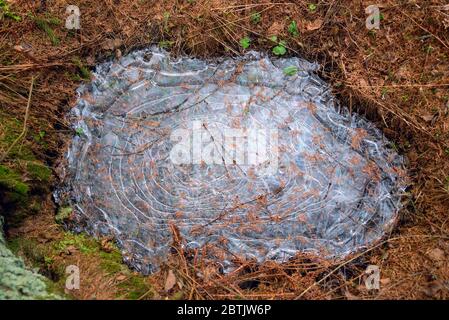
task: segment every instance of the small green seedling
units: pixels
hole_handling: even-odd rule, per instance
[[[309,11],[311,12],[315,12],[317,9],[317,5],[312,3],[311,2],[308,6]]]
[[[239,43],[240,43],[240,44],[243,49],[247,49],[250,45],[250,43],[251,41],[249,37],[245,37],[241,39]]]
[[[283,69],[283,73],[287,76],[292,76],[296,75],[299,71],[298,67],[294,66],[289,66]]]
[[[172,41],[167,40],[164,40],[160,41],[158,45],[159,45],[159,47],[163,49],[167,49],[171,47],[172,46],[174,42]]]
[[[77,128],[76,128],[75,132],[77,136],[81,136],[85,133],[84,132],[83,128],[79,127]]]
[[[42,142],[46,134],[46,132],[42,130],[37,133],[38,134],[33,135],[35,141],[39,143],[40,142]]]
[[[272,51],[274,55],[280,56],[285,55],[285,54],[287,51],[286,46],[286,42],[281,40],[282,41],[279,41],[278,45],[273,48]]]
[[[252,23],[257,24],[261,21],[261,14],[259,12],[255,12],[251,14],[251,18],[250,18]]]
[[[88,80],[91,78],[91,74],[90,70],[86,67],[78,57],[76,57],[72,59],[72,60],[75,66],[78,68],[79,78],[84,80]]]
[[[293,20],[288,27],[288,31],[291,35],[295,37],[299,36],[299,32],[296,21]]]

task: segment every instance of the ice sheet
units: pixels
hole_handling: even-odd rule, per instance
[[[179,230],[185,249],[202,248],[201,254],[222,264],[225,270],[232,268],[233,259],[241,257],[261,262],[271,259],[282,262],[301,252],[314,252],[325,257],[343,257],[380,239],[391,229],[400,208],[400,197],[404,187],[402,158],[386,146],[388,142],[372,124],[338,106],[327,84],[315,74],[317,65],[298,58],[275,59],[253,52],[241,58],[206,61],[186,57],[174,60],[156,47],[132,53],[115,62],[98,65],[93,82],[78,89],[79,99],[69,116],[77,133],[67,152],[67,164],[63,187],[57,192],[61,202],[74,208],[74,219],[70,226],[76,231],[85,231],[96,236],[113,236],[130,264],[143,273],[156,271],[166,258],[173,242],[173,230]],[[204,161],[202,154],[212,150],[215,162]],[[223,138],[229,134],[242,134],[232,142]],[[188,154],[174,152],[181,146],[188,147]],[[195,150],[195,139],[199,138],[202,151]]]

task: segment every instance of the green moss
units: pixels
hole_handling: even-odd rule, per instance
[[[89,80],[91,77],[91,73],[89,69],[85,66],[84,65],[79,58],[75,58],[71,61],[77,66],[79,73],[79,77],[84,80]]]
[[[83,234],[75,234],[70,232],[66,232],[63,239],[54,244],[54,248],[57,252],[56,253],[58,254],[65,251],[68,247],[72,246],[76,248],[81,252],[85,254],[91,254],[99,251],[99,245],[94,239],[87,237]]]
[[[18,196],[16,200],[22,200],[23,196],[27,196],[29,190],[29,186],[24,182],[22,181],[21,176],[18,172],[3,165],[0,165],[0,186],[2,186],[11,192],[13,197],[16,198],[14,194]]]
[[[34,240],[23,238],[16,238],[7,242],[7,246],[14,255],[22,257],[26,265],[30,268],[45,271],[52,267],[53,259],[51,248]],[[56,296],[68,298],[65,294],[60,283],[52,281],[44,277],[40,277],[45,284],[47,293],[51,296]],[[63,281],[64,270],[54,270],[55,274]],[[49,297],[39,296],[38,299],[46,299]]]
[[[111,274],[117,273],[125,270],[126,268],[123,263],[121,254],[117,248],[115,248],[110,252],[103,252],[105,251],[100,252],[101,261],[101,265],[102,269]]]
[[[8,242],[8,247],[15,255],[19,255],[23,257],[28,265],[34,268],[41,268],[52,254],[52,252],[50,248],[37,242],[36,240],[18,237]]]
[[[0,233],[0,300],[19,299],[55,299],[59,297],[48,294],[44,277],[26,268],[23,260],[15,256],[5,245],[3,237]]]
[[[48,182],[51,176],[52,172],[47,166],[34,162],[29,162],[27,166],[27,169],[30,176],[33,179],[44,182]]]
[[[23,129],[23,123],[16,118],[12,118],[4,113],[0,112],[0,149],[3,153],[8,149],[19,136]],[[8,158],[15,159],[19,159],[23,160],[34,161],[35,157],[32,151],[27,144],[22,141],[21,143],[17,143],[8,154]]]
[[[65,282],[63,278],[60,282],[54,282],[47,278],[45,278],[44,282],[45,282],[47,289],[48,294],[61,297],[61,298],[70,300],[72,298],[64,292],[64,285],[61,285],[62,282],[66,283]]]
[[[65,220],[69,218],[72,212],[73,211],[71,207],[60,207],[58,210],[58,212],[55,217],[55,221],[60,224]]]
[[[37,213],[41,211],[42,209],[42,202],[38,199],[33,198],[30,202],[29,204],[29,208],[33,213]]]
[[[143,297],[149,298],[153,296],[154,292],[151,286],[144,277],[132,274],[129,278],[119,285],[122,290],[123,290],[125,294],[120,295],[126,297],[126,299],[135,300],[139,299]]]
[[[109,250],[107,252],[102,249],[101,242],[84,234],[76,234],[69,232],[64,232],[62,239],[56,240],[49,243],[40,243],[34,240],[19,238],[14,239],[8,243],[9,249],[16,254],[23,257],[27,265],[40,270],[46,274],[51,273],[56,277],[55,281],[47,280],[47,291],[67,298],[71,298],[63,295],[66,277],[64,266],[56,259],[71,246],[75,247],[81,254],[98,265],[106,274],[112,277],[119,276],[126,277],[118,285],[117,298],[129,299],[150,298],[155,294],[152,288],[146,277],[130,270],[123,262],[122,256],[118,248],[114,245],[108,246]]]
[[[1,205],[8,209],[6,213],[8,225],[13,226],[18,226],[26,216],[40,211],[42,200],[42,188],[48,187],[52,174],[52,170],[37,160],[31,148],[31,143],[37,144],[28,138],[34,137],[31,132],[14,146],[10,151],[9,148],[19,136],[23,130],[23,122],[7,114],[3,111],[0,111],[0,155],[9,150],[7,161],[0,165],[0,201]]]
[[[122,274],[126,276],[126,280],[119,284],[120,291],[117,296],[128,299],[137,299],[143,296],[149,297],[153,296],[152,288],[144,276],[131,271],[123,262],[122,256],[118,248],[114,245],[110,245],[108,252],[103,250],[99,241],[83,234],[75,234],[68,232],[64,235],[64,239],[58,242],[55,246],[56,251],[55,254],[59,254],[70,246],[74,246],[83,253],[99,259],[99,265],[108,275],[113,276],[117,274]]]

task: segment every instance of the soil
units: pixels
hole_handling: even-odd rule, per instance
[[[448,223],[449,199],[449,9],[445,0],[380,1],[380,29],[367,30],[365,23],[368,16],[364,9],[372,2],[347,0],[278,2],[256,1],[181,0],[159,1],[131,0],[71,1],[0,1],[3,14],[0,30],[0,212],[6,218],[6,233],[11,249],[46,276],[55,291],[77,299],[153,299],[157,298],[186,299],[264,298],[285,299],[447,299],[449,295],[449,228]],[[82,82],[90,80],[92,68],[99,62],[119,57],[131,51],[153,44],[163,47],[173,55],[188,55],[202,58],[239,55],[250,49],[277,54],[296,55],[321,64],[320,75],[332,85],[335,94],[343,105],[373,121],[393,143],[392,147],[406,157],[410,186],[405,194],[401,218],[391,234],[375,246],[341,261],[323,261],[316,257],[301,255],[286,264],[267,263],[258,265],[250,261],[235,261],[241,266],[233,272],[222,276],[218,266],[198,260],[193,252],[184,252],[174,230],[173,254],[159,273],[146,277],[140,276],[120,263],[121,258],[111,239],[93,239],[66,231],[57,214],[62,212],[54,203],[51,194],[58,183],[59,162],[71,137],[75,134],[64,117],[76,100],[76,89]],[[84,271],[80,289],[64,292],[64,268],[75,263]],[[75,3],[80,9],[81,30],[65,29],[66,7]],[[364,283],[367,265],[380,266],[380,290],[367,290]]]

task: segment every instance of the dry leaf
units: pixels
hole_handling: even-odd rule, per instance
[[[35,62],[39,62],[32,52],[32,48],[30,45],[26,44],[22,44],[20,45],[16,45],[13,47],[15,51],[19,52],[25,55],[26,57]]]
[[[441,249],[439,248],[435,248],[435,249],[430,250],[427,254],[429,258],[435,261],[443,261],[445,258],[445,252]]]
[[[421,117],[424,121],[429,122],[433,119],[433,116],[431,115],[425,115],[421,116]]]
[[[121,274],[120,276],[119,274],[116,278],[117,281],[122,281],[126,279],[127,277],[125,275]]]
[[[114,248],[113,249],[113,244],[111,242],[112,239],[108,237],[107,238],[103,238],[100,243],[101,247],[101,250],[108,253],[112,252]]]
[[[165,283],[165,291],[169,291],[174,287],[177,282],[176,277],[173,272],[172,270],[169,270]]]
[[[315,20],[310,22],[306,22],[305,27],[306,30],[309,31],[313,31],[321,28],[323,24],[323,20],[321,19],[317,19]]]
[[[283,24],[280,23],[276,21],[269,27],[267,33],[269,36],[278,35],[281,33],[284,28]]]

